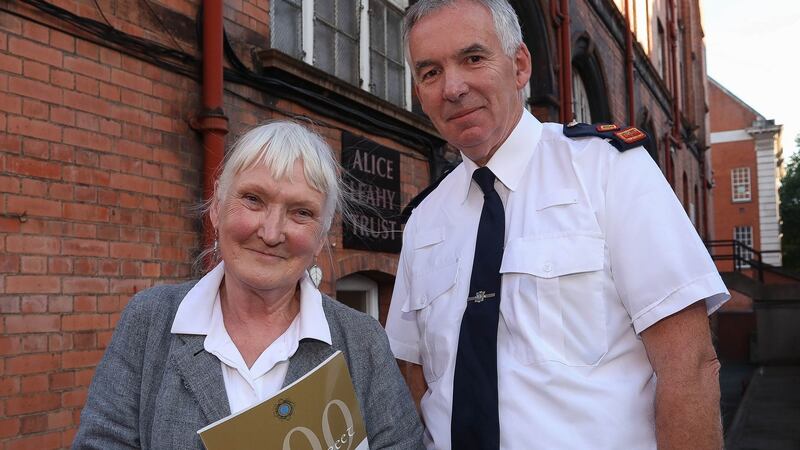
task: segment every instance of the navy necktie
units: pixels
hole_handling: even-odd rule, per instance
[[[499,449],[499,426],[497,372],[497,338],[501,283],[500,267],[502,259],[505,230],[505,218],[502,202],[494,187],[495,175],[487,167],[480,167],[473,174],[473,178],[483,191],[484,199],[478,230],[467,305],[461,324],[457,353],[454,382],[451,433],[452,449],[457,450],[482,449]]]

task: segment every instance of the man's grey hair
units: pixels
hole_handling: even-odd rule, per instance
[[[521,29],[516,12],[507,0],[467,0],[486,7],[492,15],[496,33],[504,53],[512,58],[523,41]],[[442,8],[453,5],[460,0],[421,0],[407,9],[404,19],[402,32],[406,61],[413,67],[410,57],[409,40],[409,34],[416,23],[428,15]],[[442,30],[442,32],[458,32],[458,30]]]
[[[248,131],[240,137],[232,147],[227,156],[217,182],[214,196],[216,201],[222,201],[227,198],[228,190],[236,176],[243,171],[260,164],[268,168],[272,177],[277,180],[290,177],[296,160],[302,161],[305,178],[309,186],[325,195],[325,202],[323,206],[322,228],[321,233],[325,234],[329,229],[334,215],[342,206],[342,187],[340,166],[336,160],[330,147],[320,135],[301,124],[286,120],[267,122]]]

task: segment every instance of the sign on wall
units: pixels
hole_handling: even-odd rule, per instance
[[[400,157],[399,153],[360,136],[342,131],[342,142],[341,162],[345,170],[345,183],[349,185],[360,205],[355,205],[354,223],[343,221],[343,248],[399,253],[401,248],[402,240],[399,216],[401,211],[400,168]]]

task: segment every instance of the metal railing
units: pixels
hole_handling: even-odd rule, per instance
[[[754,273],[755,277],[759,282],[764,283],[764,271],[777,272],[775,267],[769,264],[763,262],[763,254],[781,253],[779,250],[770,250],[758,251],[740,241],[734,240],[713,240],[704,242],[714,261],[732,261],[734,272],[741,272],[746,269],[751,269]]]

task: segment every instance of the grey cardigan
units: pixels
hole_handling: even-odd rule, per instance
[[[110,344],[96,370],[81,417],[80,427],[72,448],[106,450],[135,448],[175,450],[204,449],[196,430],[230,414],[220,361],[204,349],[204,335],[173,335],[170,331],[179,303],[196,282],[156,287],[140,292],[130,301],[123,312]],[[311,339],[304,339],[290,361],[284,385],[290,383],[309,371],[338,349],[344,353],[363,414],[371,449],[423,449],[421,424],[407,388],[389,348],[385,332],[373,318],[349,308],[323,295],[322,306],[330,328],[333,345]]]

